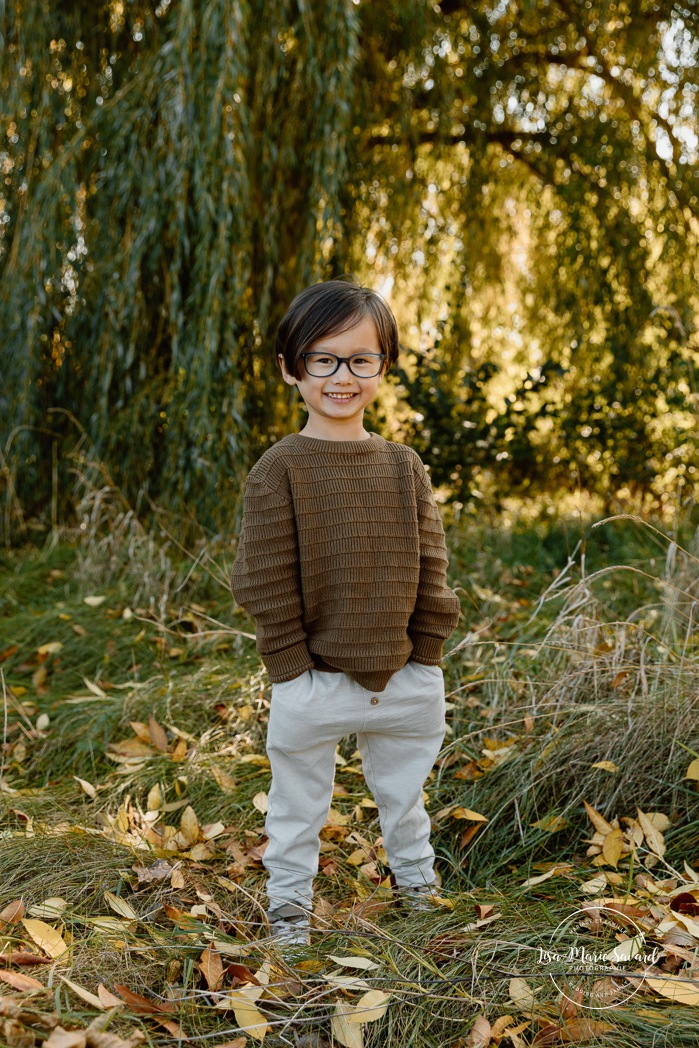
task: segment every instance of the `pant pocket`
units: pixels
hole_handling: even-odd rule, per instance
[[[420,664],[409,662],[391,679],[390,685],[386,692],[387,726],[381,730],[390,730],[396,734],[411,737],[421,736],[432,737],[438,734],[444,734],[445,726],[445,690],[443,676],[439,667],[425,667]],[[389,723],[393,726],[388,728]]]
[[[288,691],[292,687],[304,683],[308,677],[311,671],[306,669],[303,673],[291,679],[280,682],[272,682],[272,694],[284,692]]]
[[[440,665],[419,663],[419,662],[412,661],[407,664],[416,670],[427,674],[433,678],[443,678],[443,672]]]
[[[418,684],[423,693],[433,693],[440,696],[443,700],[445,696],[445,688],[444,675],[440,665],[429,665],[413,662],[407,664],[411,667],[413,674],[413,678]]]
[[[313,680],[311,670],[307,670],[299,676],[291,680],[272,684],[270,711],[267,733],[267,748],[274,747],[288,751],[302,748],[308,736],[308,703],[311,696]]]

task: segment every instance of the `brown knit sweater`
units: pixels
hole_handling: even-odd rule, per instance
[[[243,524],[231,580],[234,597],[256,620],[257,647],[272,682],[290,680],[310,668],[344,672],[368,690],[383,691],[392,675],[410,659],[427,665],[440,663],[443,642],[457,625],[460,607],[458,598],[446,584],[447,559],[443,527],[423,463],[410,447],[387,441],[376,434],[358,441],[331,441],[292,433],[266,451],[247,476]]]

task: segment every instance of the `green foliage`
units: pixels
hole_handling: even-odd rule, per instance
[[[87,439],[133,503],[142,493],[216,530],[226,526],[243,473],[262,449],[298,423],[298,411],[280,381],[271,352],[276,325],[293,295],[309,283],[349,270],[390,293],[404,344],[405,437],[424,447],[458,502],[486,475],[495,475],[503,493],[584,487],[607,496],[673,498],[678,484],[695,484],[699,172],[696,141],[697,3],[524,0],[502,5],[445,0],[440,4],[200,0],[52,5],[32,0],[0,10],[0,78],[3,94],[0,209],[0,363],[5,535],[11,534],[20,510],[35,513],[69,492],[67,450]],[[413,373],[410,353],[427,369],[424,380]]]
[[[587,3],[520,3],[498,6],[440,3],[441,21],[423,26],[421,62],[397,47],[383,67],[369,54],[371,91],[392,98],[380,129],[375,122],[359,172],[357,197],[361,227],[370,231],[375,270],[395,274],[394,294],[403,314],[413,320],[412,343],[435,348],[443,376],[439,396],[414,406],[432,432],[458,431],[464,399],[456,373],[478,376],[483,365],[498,364],[500,378],[486,390],[490,423],[511,405],[500,443],[476,415],[473,436],[490,444],[483,458],[503,490],[548,490],[578,486],[609,495],[650,492],[667,500],[678,483],[695,483],[697,258],[696,217],[699,210],[694,69],[699,15],[695,5]],[[523,400],[520,387],[542,372],[551,379]],[[486,449],[463,448],[462,473]],[[357,238],[354,262],[359,267],[366,240]],[[399,72],[406,90],[391,93],[390,84]]]
[[[269,427],[268,376],[260,376],[259,346],[268,339],[292,290],[319,277],[316,228],[331,229],[336,218],[337,189],[344,176],[343,143],[356,43],[353,11],[339,2],[324,5],[317,17],[295,6],[182,0],[165,16],[134,4],[118,17],[109,4],[62,11],[52,20],[44,3],[7,15],[9,40],[6,85],[16,75],[13,104],[25,117],[12,167],[15,179],[34,175],[28,205],[9,211],[9,228],[2,315],[12,319],[2,353],[12,392],[10,424],[21,429],[11,450],[21,466],[22,494],[45,495],[41,464],[50,441],[78,435],[67,418],[74,417],[129,496],[144,490],[203,522],[221,524],[239,487],[249,443]],[[27,140],[35,131],[48,135],[60,128],[66,140],[28,152]],[[104,43],[82,77],[86,39]],[[46,411],[55,405],[64,411],[44,434]],[[298,135],[315,146],[301,156],[295,147]],[[52,105],[44,115],[37,92]]]
[[[532,465],[536,450],[532,444],[531,436],[536,419],[548,417],[554,411],[550,399],[532,405],[531,400],[564,372],[560,365],[549,361],[534,374],[527,374],[521,386],[507,397],[501,412],[495,413],[488,397],[488,384],[499,369],[494,363],[485,361],[471,370],[461,369],[454,375],[446,371],[440,358],[438,339],[433,350],[421,357],[413,357],[413,377],[403,368],[395,369],[398,382],[414,412],[404,428],[405,439],[429,463],[432,482],[449,490],[457,505],[468,503],[482,473],[490,464],[506,482],[492,493],[493,506],[498,506],[501,495],[518,485],[528,487],[531,481]],[[522,425],[524,417],[530,425]]]

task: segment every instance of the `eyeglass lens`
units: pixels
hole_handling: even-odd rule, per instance
[[[331,354],[319,352],[305,354],[305,365],[307,373],[313,377],[325,377],[334,373],[339,367],[338,358]],[[375,377],[381,369],[382,357],[377,354],[358,354],[347,361],[351,373],[358,377]]]

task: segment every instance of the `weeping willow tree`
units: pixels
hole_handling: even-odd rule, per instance
[[[5,441],[6,463],[15,463],[14,491],[45,500],[53,443],[81,428],[126,493],[149,492],[171,507],[210,524],[221,524],[245,463],[245,443],[267,426],[271,413],[260,348],[293,292],[323,275],[325,265],[320,246],[336,227],[339,192],[347,177],[345,149],[357,52],[355,8],[336,0],[308,9],[304,4],[186,0],[175,5],[70,3],[31,2],[4,10],[3,87],[13,117],[6,126],[8,180],[14,193],[6,192],[2,307],[5,416],[12,427]]]
[[[502,492],[583,485],[604,492],[653,490],[659,496],[694,476],[698,202],[696,75],[699,23],[696,0],[628,3],[605,0],[504,0],[499,3],[297,0],[60,1],[7,2],[0,6],[3,96],[0,215],[1,441],[7,509],[38,510],[61,484],[63,456],[81,431],[131,499],[141,492],[214,528],[224,527],[243,472],[260,449],[298,420],[271,359],[274,329],[291,297],[304,285],[349,270],[388,293],[402,323],[404,359],[393,401],[374,423],[413,441],[432,460],[435,478],[463,501],[490,476]]]
[[[368,114],[352,169],[359,224],[367,232],[374,269],[394,281],[393,294],[402,315],[412,319],[415,367],[401,375],[413,411],[406,413],[403,433],[433,462],[433,476],[465,500],[484,483],[491,495],[584,487],[612,500],[615,496],[674,501],[679,490],[696,489],[698,461],[696,437],[699,285],[699,224],[698,111],[699,7],[696,2],[625,2],[621,0],[515,0],[478,4],[442,0],[413,40],[394,6],[371,14],[382,47],[364,48],[359,110]],[[350,266],[361,266],[367,235],[354,238]]]

